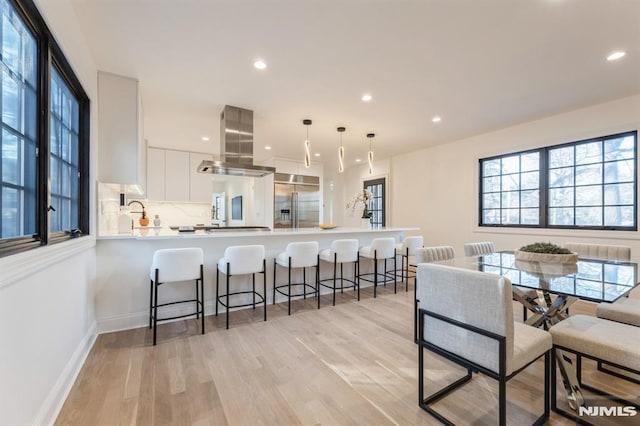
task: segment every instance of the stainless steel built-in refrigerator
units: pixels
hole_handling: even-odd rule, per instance
[[[296,228],[317,227],[319,223],[320,202],[319,181],[319,177],[275,173],[274,177],[275,187],[274,194],[275,198],[274,203],[275,208],[274,215],[274,228]]]

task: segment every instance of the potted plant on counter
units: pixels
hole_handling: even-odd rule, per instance
[[[366,222],[368,228],[370,226],[372,215],[372,213],[368,211],[368,202],[373,198],[373,194],[369,189],[364,189],[356,193],[348,202],[346,207],[350,210],[350,215],[353,215],[358,208],[362,207],[362,215],[361,217],[363,224]]]

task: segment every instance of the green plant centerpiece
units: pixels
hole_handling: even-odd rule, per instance
[[[522,260],[532,262],[571,264],[575,264],[578,258],[577,254],[565,248],[551,243],[537,242],[537,243],[526,245],[515,251],[515,258],[518,260]]]

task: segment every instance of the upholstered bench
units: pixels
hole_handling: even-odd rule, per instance
[[[577,377],[581,387],[606,396],[611,399],[626,405],[631,405],[640,410],[640,405],[623,399],[583,383],[581,379],[581,357],[605,362],[613,366],[640,375],[640,327],[633,326],[604,319],[583,315],[574,315],[551,327],[550,332],[552,336],[554,349],[558,349],[576,354],[577,360]],[[556,407],[556,390],[555,351],[553,351],[552,364],[552,391],[551,402],[553,411],[578,421],[578,418]]]

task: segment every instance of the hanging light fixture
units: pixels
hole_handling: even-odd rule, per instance
[[[309,132],[309,127],[312,123],[312,119],[305,119],[304,118],[303,123],[306,127],[306,139],[304,143],[305,149],[304,163],[306,168],[309,168],[311,164],[310,165],[311,159],[310,149]]]
[[[338,152],[338,169],[339,173],[343,173],[344,169],[344,151],[342,139],[342,134],[345,132],[346,128],[344,127],[338,127],[337,130],[340,134],[340,144]]]
[[[375,134],[373,133],[369,133],[366,135],[369,140],[368,162],[369,171],[369,175],[372,175],[373,171],[373,157],[372,144],[372,140],[375,136]]]

